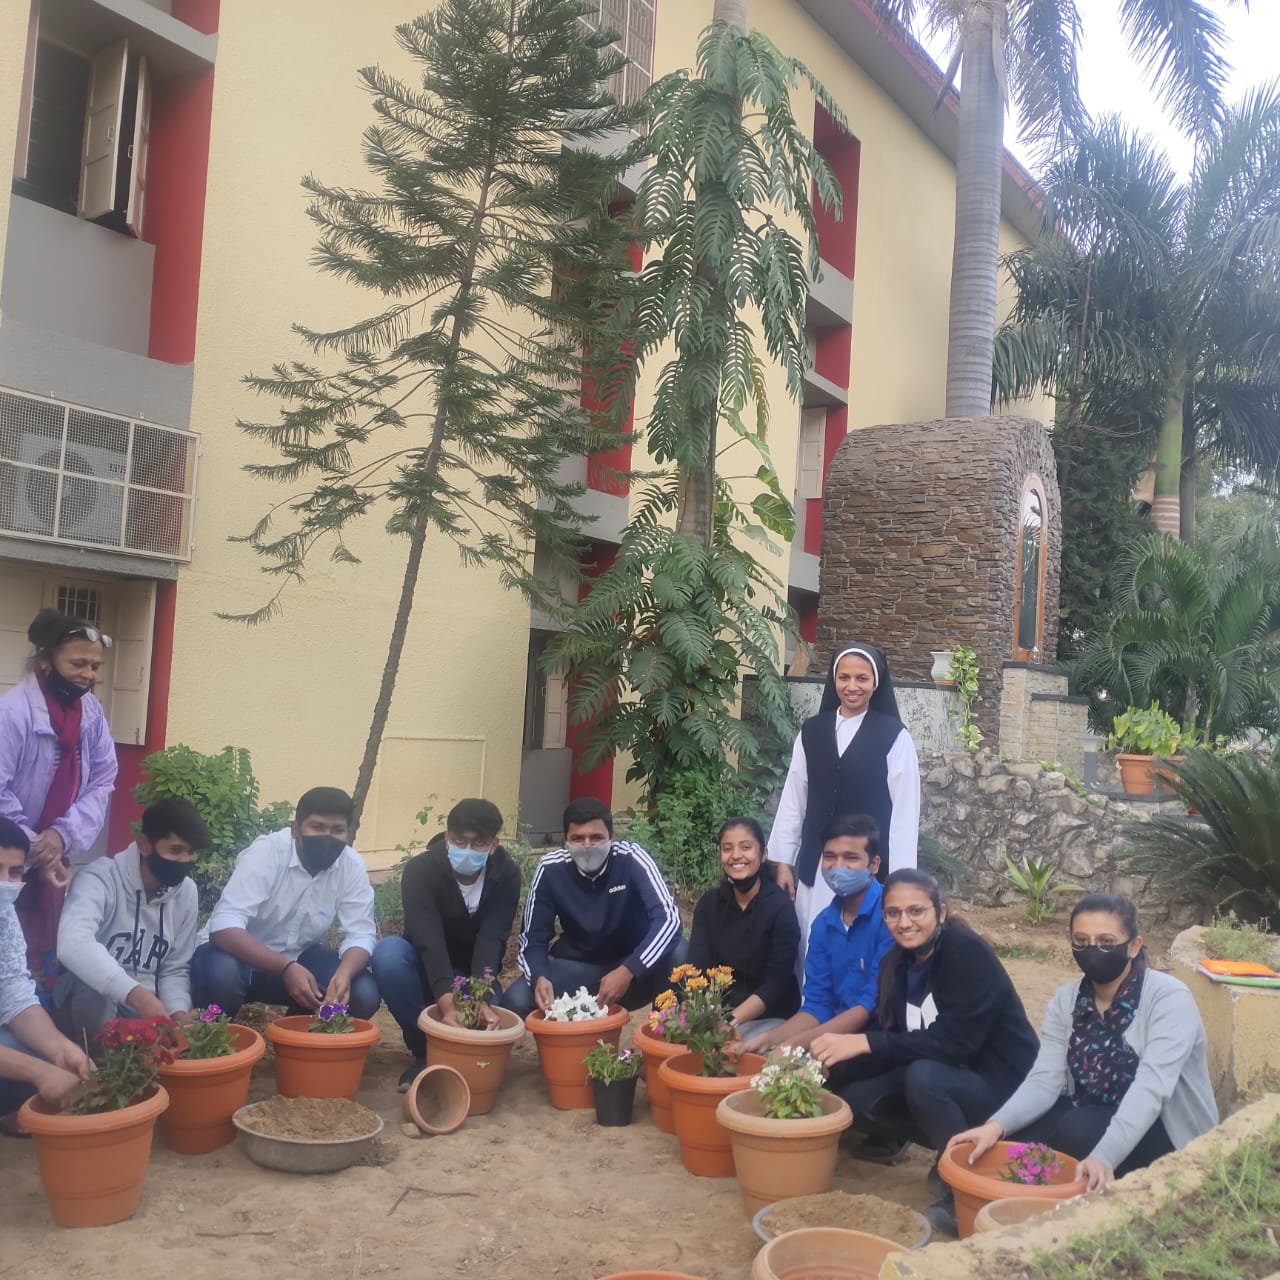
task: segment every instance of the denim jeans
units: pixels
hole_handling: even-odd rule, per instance
[[[1118,1107],[1101,1104],[1074,1106],[1071,1097],[1062,1096],[1046,1114],[1016,1134],[1008,1135],[1011,1141],[1044,1143],[1078,1160],[1086,1159],[1102,1138],[1116,1113]],[[1115,1168],[1116,1177],[1122,1177],[1136,1169],[1147,1167],[1157,1159],[1172,1152],[1174,1147],[1161,1120],[1157,1118],[1126,1158]]]
[[[682,938],[646,975],[634,978],[623,999],[623,1006],[629,1010],[639,1009],[652,1002],[655,996],[669,985],[668,978],[671,968],[683,962],[688,953],[688,941]],[[557,996],[575,991],[584,986],[593,994],[597,993],[601,979],[614,967],[558,958],[553,955],[549,958],[548,975]],[[536,1007],[532,987],[528,980],[521,977],[504,994],[499,1004],[522,1017],[527,1017]]]
[[[7,1115],[19,1107],[37,1092],[36,1086],[28,1082],[6,1077],[0,1077],[0,1116]],[[32,1057],[42,1057],[22,1043],[7,1027],[0,1027],[0,1047],[22,1053]]]
[[[255,969],[210,942],[197,947],[191,961],[191,985],[193,1004],[200,1009],[214,1003],[233,1018],[244,1003],[253,1002],[288,1006],[291,1014],[312,1012],[293,1005],[287,992],[280,973]],[[335,948],[315,943],[300,953],[296,961],[312,973],[322,993],[337,970],[341,958]],[[353,978],[348,1002],[352,1016],[368,1019],[376,1012],[381,1002],[377,983],[367,968]]]
[[[909,1140],[940,1153],[953,1134],[986,1121],[1006,1099],[1006,1090],[993,1086],[986,1078],[971,1068],[929,1059],[921,1059],[879,1073],[849,1080],[838,1068],[830,1086],[852,1107],[855,1129],[873,1136]]]
[[[414,1058],[424,1058],[426,1051],[426,1035],[418,1026],[418,1018],[423,1009],[434,1003],[417,950],[409,940],[401,936],[389,936],[378,942],[372,955],[371,967],[379,992],[402,1032],[406,1048]],[[494,1004],[501,1004],[502,987],[495,982]]]

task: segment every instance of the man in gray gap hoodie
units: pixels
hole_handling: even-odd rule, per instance
[[[146,1017],[187,1012],[191,1006],[189,970],[197,934],[198,891],[188,875],[199,851],[209,847],[210,835],[197,810],[186,800],[166,797],[145,809],[136,843],[114,857],[103,857],[89,864],[73,878],[58,929],[57,956],[63,969],[54,986],[55,1019],[65,1034],[78,1043],[97,1034],[105,1021],[118,1016]]]

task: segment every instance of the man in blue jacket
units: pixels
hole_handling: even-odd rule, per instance
[[[678,909],[653,859],[640,844],[613,840],[613,815],[606,805],[591,797],[572,802],[564,812],[566,847],[544,855],[534,874],[527,898],[520,939],[519,964],[522,976],[505,993],[500,1004],[522,1016],[549,1006],[557,996],[585,987],[604,1005],[619,1004],[633,1010],[651,1002],[658,990],[665,989],[671,968],[682,961],[685,948]]]

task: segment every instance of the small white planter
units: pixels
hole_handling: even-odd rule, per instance
[[[936,685],[943,687],[953,687],[957,683],[950,675],[950,669],[954,654],[954,650],[946,650],[944,651],[931,651],[933,663],[930,673],[931,678]]]

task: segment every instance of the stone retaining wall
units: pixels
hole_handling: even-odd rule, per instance
[[[922,757],[922,830],[932,834],[946,852],[961,859],[971,870],[971,879],[963,885],[963,896],[987,906],[1020,900],[1007,878],[1006,855],[1019,864],[1024,857],[1051,858],[1059,868],[1058,880],[1079,885],[1085,890],[1125,894],[1138,902],[1144,925],[1186,926],[1204,920],[1206,904],[1200,899],[1173,898],[1144,878],[1127,873],[1117,865],[1128,823],[1161,811],[1186,812],[1179,804],[1127,803],[1089,792],[1061,771],[1037,762],[1002,761],[985,752],[973,755],[960,752]]]

